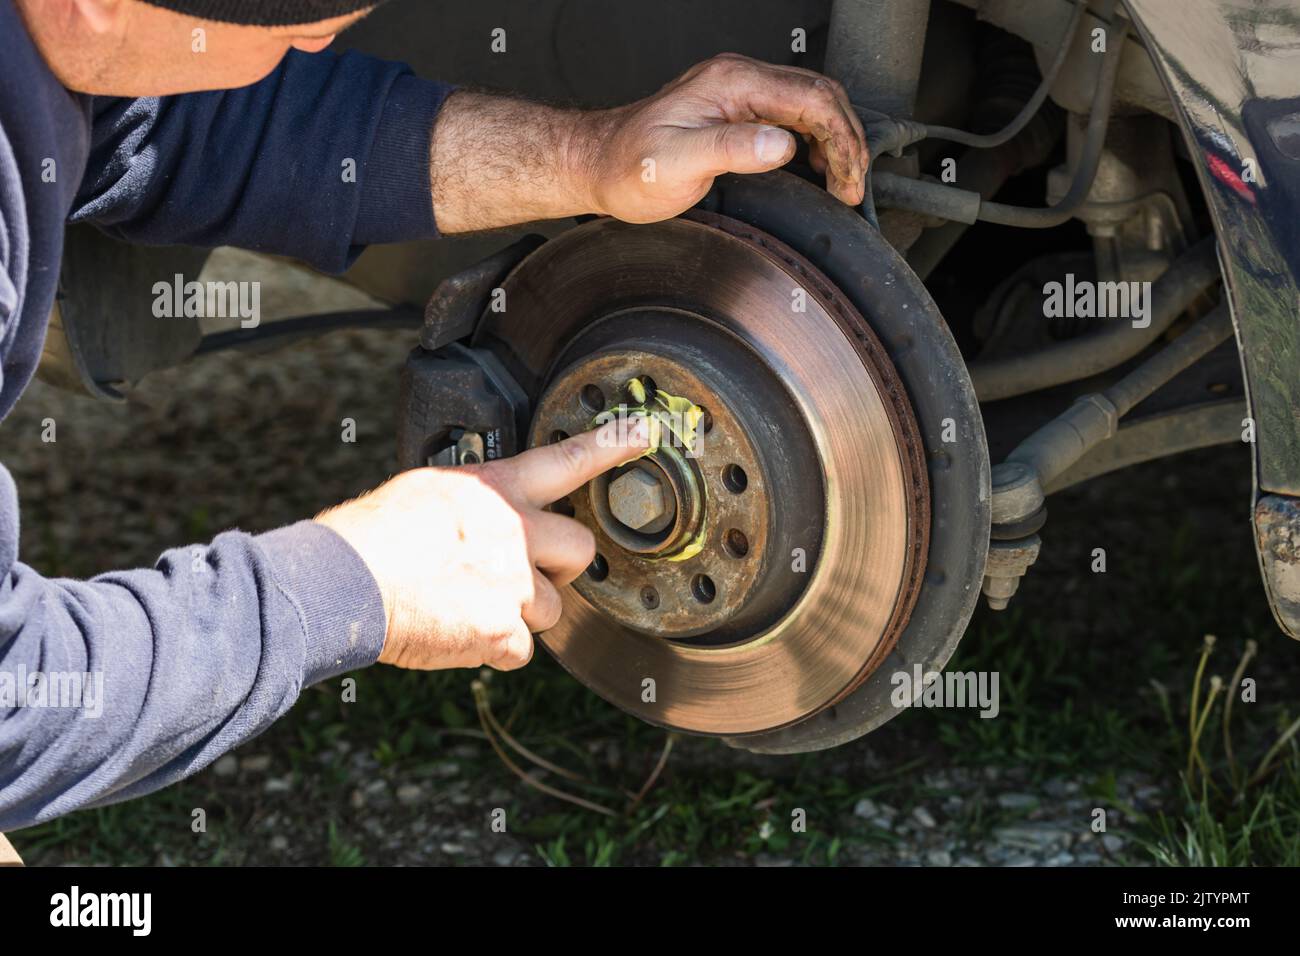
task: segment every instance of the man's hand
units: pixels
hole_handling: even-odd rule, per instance
[[[439,228],[448,234],[589,213],[606,214],[631,222],[659,221],[686,211],[707,193],[715,176],[725,172],[754,173],[778,168],[794,157],[796,132],[809,142],[812,165],[826,176],[828,189],[843,202],[857,204],[864,198],[868,153],[862,126],[841,85],[812,71],[765,63],[734,54],[722,54],[695,66],[653,96],[623,107],[591,112],[566,111],[514,99],[457,91],[446,101],[435,128],[432,161],[433,201]]]
[[[812,71],[769,64],[734,54],[722,54],[694,67],[652,97],[608,113],[597,141],[592,177],[596,211],[630,222],[653,222],[680,214],[704,197],[716,176],[726,172],[755,173],[778,168],[794,157],[796,143],[789,129],[808,139],[813,167],[826,175],[828,190],[848,205],[863,201],[868,154],[862,127],[841,84]]]
[[[402,473],[368,494],[319,515],[315,520],[337,532],[358,552],[378,583],[387,617],[387,636],[379,661],[418,670],[489,665],[508,670],[527,664],[533,653],[532,633],[550,629],[561,615],[559,588],[585,571],[595,553],[593,533],[573,519],[542,509],[643,450],[648,442],[644,419],[619,433],[619,421],[556,444],[527,451],[513,458],[454,469],[422,468]]]

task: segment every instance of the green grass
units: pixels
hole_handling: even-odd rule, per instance
[[[1194,796],[1184,787],[1182,805],[1150,822],[1152,834],[1143,844],[1156,863],[1169,866],[1300,866],[1300,776],[1293,758],[1284,769],[1284,774],[1278,781],[1241,801],[1223,802],[1204,789]]]

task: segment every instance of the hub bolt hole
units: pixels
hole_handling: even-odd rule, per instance
[[[551,434],[549,438],[549,443],[553,444],[564,441],[570,437],[564,430],[556,429]]]
[[[580,392],[580,402],[587,411],[593,414],[597,414],[604,411],[606,402],[604,393],[599,387],[593,384],[587,384]]]
[[[725,534],[723,540],[723,548],[728,555],[733,558],[743,558],[749,553],[749,543],[745,534],[737,529],[730,529]]]
[[[609,576],[609,566],[606,558],[597,552],[587,570],[589,577],[596,582],[604,581]]]
[[[550,505],[550,510],[554,513],[566,516],[572,518],[575,514],[575,510],[571,501],[566,497],[558,500]]]
[[[691,589],[696,600],[703,604],[712,603],[716,596],[716,587],[712,579],[708,575],[696,574],[691,581]]]
[[[706,407],[700,406],[702,414],[701,423],[702,431],[705,435],[709,433],[713,430],[714,422],[713,417],[710,411]]]
[[[722,477],[724,486],[734,494],[740,494],[746,490],[748,482],[747,474],[742,467],[736,464],[728,464],[723,470]]]
[[[659,606],[660,600],[657,590],[652,587],[647,585],[641,589],[640,596],[641,601],[644,607],[649,610],[654,610]]]
[[[658,390],[657,385],[654,379],[647,375],[640,376],[640,381],[646,392],[647,400],[653,399]]]

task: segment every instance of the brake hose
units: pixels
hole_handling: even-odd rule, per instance
[[[982,221],[1026,228],[1049,228],[1067,222],[1086,201],[1099,167],[1110,117],[1111,102],[1129,26],[1127,20],[1123,20],[1111,36],[1108,32],[1110,43],[1094,95],[1085,135],[1084,145],[1079,158],[1076,173],[1066,194],[1055,205],[1039,208],[1030,208],[992,202],[981,202],[978,218]]]
[[[924,125],[926,138],[942,139],[977,148],[994,148],[1007,142],[1020,132],[1034,117],[1046,99],[1073,45],[1073,40],[1085,13],[1086,3],[1080,0],[1075,7],[1053,60],[1034,93],[1017,115],[1001,130],[995,133],[982,135],[941,125]]]
[[[885,172],[872,174],[872,187],[877,205],[905,209],[968,224],[980,221],[1025,228],[1050,228],[1068,221],[1086,202],[1101,161],[1117,75],[1129,27],[1128,21],[1121,19],[1118,26],[1107,31],[1107,50],[1094,93],[1083,145],[1069,190],[1055,205],[1038,208],[1017,206],[986,201],[976,192],[933,182]],[[1113,13],[1112,3],[1106,6]]]

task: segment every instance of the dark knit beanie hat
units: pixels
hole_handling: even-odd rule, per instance
[[[246,25],[269,26],[297,25],[317,22],[355,12],[378,4],[384,0],[143,0],[149,4],[203,19]]]

